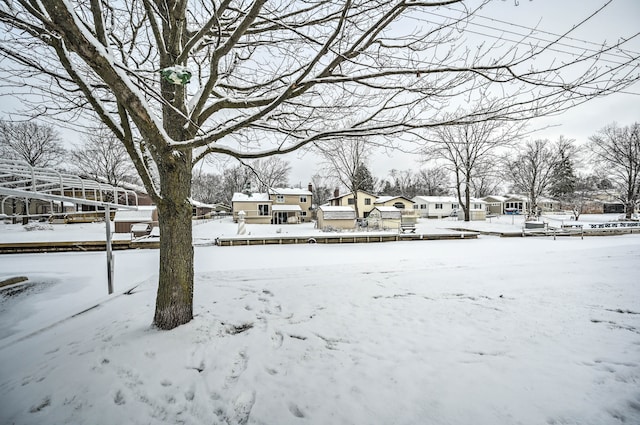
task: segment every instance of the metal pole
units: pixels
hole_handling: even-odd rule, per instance
[[[113,269],[112,246],[111,236],[110,215],[110,209],[108,203],[105,206],[106,242],[107,264],[108,293],[109,294],[113,294]]]

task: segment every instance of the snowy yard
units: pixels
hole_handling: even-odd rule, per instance
[[[158,255],[156,250],[121,251],[115,252],[115,296],[106,296],[105,253],[0,255],[0,279],[24,274],[34,284],[23,292],[0,297],[0,423],[7,424],[460,424],[640,424],[640,234],[596,237],[534,238],[504,238],[481,236],[475,240],[400,242],[362,244],[217,247],[206,245],[217,236],[235,234],[236,225],[228,221],[215,221],[194,226],[196,266],[195,317],[192,322],[167,333],[152,329]],[[65,230],[40,231],[28,237],[18,228],[0,225],[0,242],[33,239]],[[473,225],[479,230],[522,228],[521,218],[504,217]],[[310,225],[247,227],[249,232],[318,232]],[[443,220],[420,221],[418,232],[445,229],[458,224]],[[86,225],[76,238],[100,239],[105,227]]]

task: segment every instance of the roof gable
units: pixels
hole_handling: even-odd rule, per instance
[[[378,197],[374,203],[379,204],[385,203],[396,199],[400,199],[413,203],[415,202],[413,200],[402,195],[398,195],[396,196],[384,196]]]
[[[341,199],[349,196],[353,196],[354,195],[353,191],[348,193],[339,195],[340,196],[329,198],[328,201],[336,200],[337,199]],[[358,191],[357,192],[359,197],[362,195],[371,196],[369,197],[377,198],[377,196],[368,192],[360,190]]]

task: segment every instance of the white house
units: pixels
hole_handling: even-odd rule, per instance
[[[462,212],[457,197],[451,196],[417,196],[412,199],[414,203],[414,209],[419,216],[423,218],[439,218],[451,216],[456,216],[460,218],[464,218]],[[483,220],[486,216],[485,207],[487,203],[482,200],[471,197],[470,202],[471,220]]]
[[[414,209],[419,216],[423,218],[440,218],[449,216],[457,212],[459,205],[457,198],[449,196],[415,196],[412,200],[414,203]]]
[[[514,213],[519,214],[528,212],[530,209],[530,200],[526,195],[512,194],[507,194],[504,203],[504,211],[507,213]],[[537,198],[537,206],[542,211],[553,211],[559,209],[559,202],[553,199],[542,197]]]

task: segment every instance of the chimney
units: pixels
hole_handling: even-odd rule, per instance
[[[309,183],[308,186],[308,190],[309,192],[313,192],[312,188],[313,189],[312,183]]]
[[[336,188],[334,190],[334,198],[340,197],[339,196],[339,190],[340,189]]]

